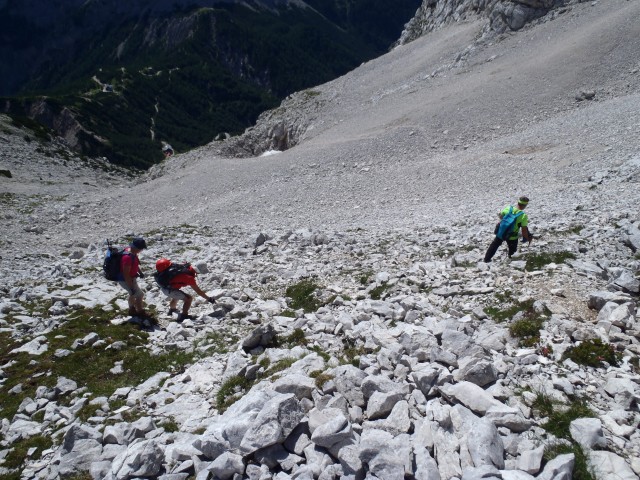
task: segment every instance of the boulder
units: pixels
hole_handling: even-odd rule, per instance
[[[439,391],[443,394],[444,397],[452,402],[458,402],[464,405],[471,410],[483,416],[493,406],[500,406],[502,404],[480,387],[470,382],[465,382],[454,384],[447,384],[439,387]]]
[[[267,346],[271,344],[276,337],[276,333],[273,324],[270,323],[265,325],[261,325],[255,329],[247,336],[243,340],[241,344],[244,349],[248,351],[259,346]]]
[[[316,389],[315,380],[307,375],[293,373],[284,376],[275,381],[272,388],[277,392],[282,393],[291,393],[295,395],[298,400],[300,400],[304,398],[311,399],[313,390]]]
[[[489,419],[481,419],[475,422],[473,427],[467,433],[467,447],[473,463],[476,467],[487,466],[495,467],[497,469],[504,469],[504,447],[496,426]]]
[[[318,446],[330,449],[339,444],[353,443],[353,434],[350,422],[338,409],[328,409],[334,414],[321,425],[314,429],[311,437],[311,441]]]
[[[481,387],[484,387],[495,382],[498,378],[498,374],[493,362],[486,360],[478,360],[472,359],[464,364],[459,370],[454,373],[454,378],[459,381],[467,381],[475,384]]]
[[[606,440],[603,433],[601,420],[594,418],[581,418],[572,421],[570,424],[570,433],[572,438],[586,451],[592,450],[595,447],[606,447]]]
[[[605,451],[598,451],[594,450],[589,452],[588,457],[589,465],[593,468],[596,478],[601,479],[632,480],[637,480],[638,477],[623,458],[613,452]]]
[[[540,446],[540,447],[530,450],[523,452],[518,459],[517,464],[518,470],[520,470],[533,475],[537,474],[540,470],[542,462],[544,451],[544,446]]]
[[[551,460],[546,464],[542,473],[535,478],[538,480],[571,480],[573,476],[573,470],[575,461],[575,457],[573,453],[567,454],[560,455]]]
[[[301,421],[305,413],[300,403],[293,394],[277,394],[266,402],[244,435],[240,444],[240,450],[244,455],[248,455],[255,451],[277,443],[282,443],[293,430]]]
[[[244,475],[245,467],[242,456],[229,452],[224,452],[211,463],[207,469],[212,474],[214,479],[227,480],[232,478],[236,475]]]
[[[367,376],[363,371],[351,365],[345,365],[331,369],[328,373],[333,376],[333,380],[337,391],[345,398],[346,398],[350,405],[354,406],[365,407],[365,399],[360,387],[361,387],[363,381]]]
[[[130,479],[138,477],[152,477],[156,476],[160,473],[164,459],[164,454],[161,448],[155,440],[141,440],[131,445],[114,459],[110,471],[105,480],[121,480]]]

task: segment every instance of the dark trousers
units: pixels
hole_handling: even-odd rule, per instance
[[[492,243],[490,245],[485,255],[484,262],[490,262],[493,257],[497,251],[504,241],[496,236]],[[517,252],[518,244],[518,240],[517,238],[513,240],[506,240],[508,248],[508,256],[510,257]]]

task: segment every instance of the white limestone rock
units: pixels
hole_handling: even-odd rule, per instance
[[[490,466],[500,469],[504,469],[504,447],[497,429],[493,423],[487,419],[481,419],[476,421],[472,429],[467,432],[467,446],[472,460],[475,467]]]
[[[536,478],[539,480],[571,480],[575,461],[575,457],[573,453],[567,454],[560,455],[549,461],[545,466],[542,472]]]
[[[277,443],[282,443],[293,430],[300,422],[304,416],[304,412],[300,403],[293,394],[277,394],[265,403],[249,428],[244,435],[240,443],[239,447],[243,455],[247,455],[255,451]]]
[[[163,452],[159,444],[154,440],[142,440],[132,444],[123,452],[114,459],[110,471],[105,480],[115,480],[124,478],[147,477],[157,476],[160,472],[164,458]]]
[[[473,411],[482,415],[486,414],[489,409],[494,406],[500,406],[501,404],[482,388],[470,382],[462,382],[454,384],[447,384],[440,387],[439,390],[445,397],[457,402],[461,403]]]
[[[236,474],[241,475],[245,472],[245,467],[242,456],[229,452],[224,452],[211,463],[207,469],[212,474],[214,478],[218,478],[221,480],[227,480],[233,478]]]
[[[539,447],[531,450],[524,451],[519,457],[517,463],[518,470],[525,472],[528,474],[535,475],[540,471],[544,452],[544,445]]]
[[[315,380],[308,376],[303,374],[292,373],[284,376],[275,381],[272,388],[277,392],[282,393],[291,393],[295,395],[298,400],[305,398],[311,399],[311,394],[314,389],[316,389]]]
[[[588,451],[598,447],[606,447],[606,440],[603,433],[601,420],[594,418],[581,418],[572,421],[570,424],[570,433],[572,438],[586,451]]]
[[[593,468],[596,478],[623,480],[637,480],[638,476],[634,472],[625,460],[614,452],[593,450],[588,453],[588,459],[589,465]]]

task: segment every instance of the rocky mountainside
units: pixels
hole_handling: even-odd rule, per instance
[[[9,478],[316,479],[637,479],[640,473],[639,269],[640,93],[639,2],[609,0],[572,5],[561,15],[495,38],[486,37],[484,18],[444,26],[329,83],[293,95],[242,136],[172,157],[147,175],[131,179],[117,171],[95,170],[40,132],[2,117],[0,123],[1,246],[0,317],[0,474]],[[122,245],[141,234],[150,246],[141,255],[146,304],[159,324],[127,317],[125,292],[100,276],[106,237]],[[159,257],[194,263],[200,286],[217,300],[213,305],[196,298],[191,311],[195,318],[178,324],[150,274]],[[493,234],[497,211],[523,193],[532,199],[527,209],[535,239],[509,260],[502,249],[491,264],[481,262]]]
[[[545,22],[567,12],[567,6],[580,1],[550,0],[451,0],[424,0],[413,19],[406,25],[398,44],[407,43],[445,25],[477,18],[482,18],[487,20],[484,30],[485,34],[492,35],[519,30],[532,21],[549,15]]]

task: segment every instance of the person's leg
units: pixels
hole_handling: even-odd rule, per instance
[[[497,237],[496,237],[490,245],[485,255],[484,262],[489,263],[487,262],[491,262],[491,260],[497,251],[500,246],[503,242],[503,240]]]
[[[135,304],[135,297],[131,294],[129,294],[128,301],[128,314],[132,316],[134,316],[137,314],[137,310]]]
[[[508,250],[508,254],[509,258],[517,252],[518,246],[518,239],[514,239],[516,240],[507,240]]]
[[[187,315],[193,300],[192,296],[185,293],[185,298],[184,298],[182,314]]]
[[[136,305],[135,288],[133,292],[131,290],[125,281],[119,281],[118,284],[129,294],[127,299],[128,303],[128,315],[135,316],[137,312],[136,309]]]

